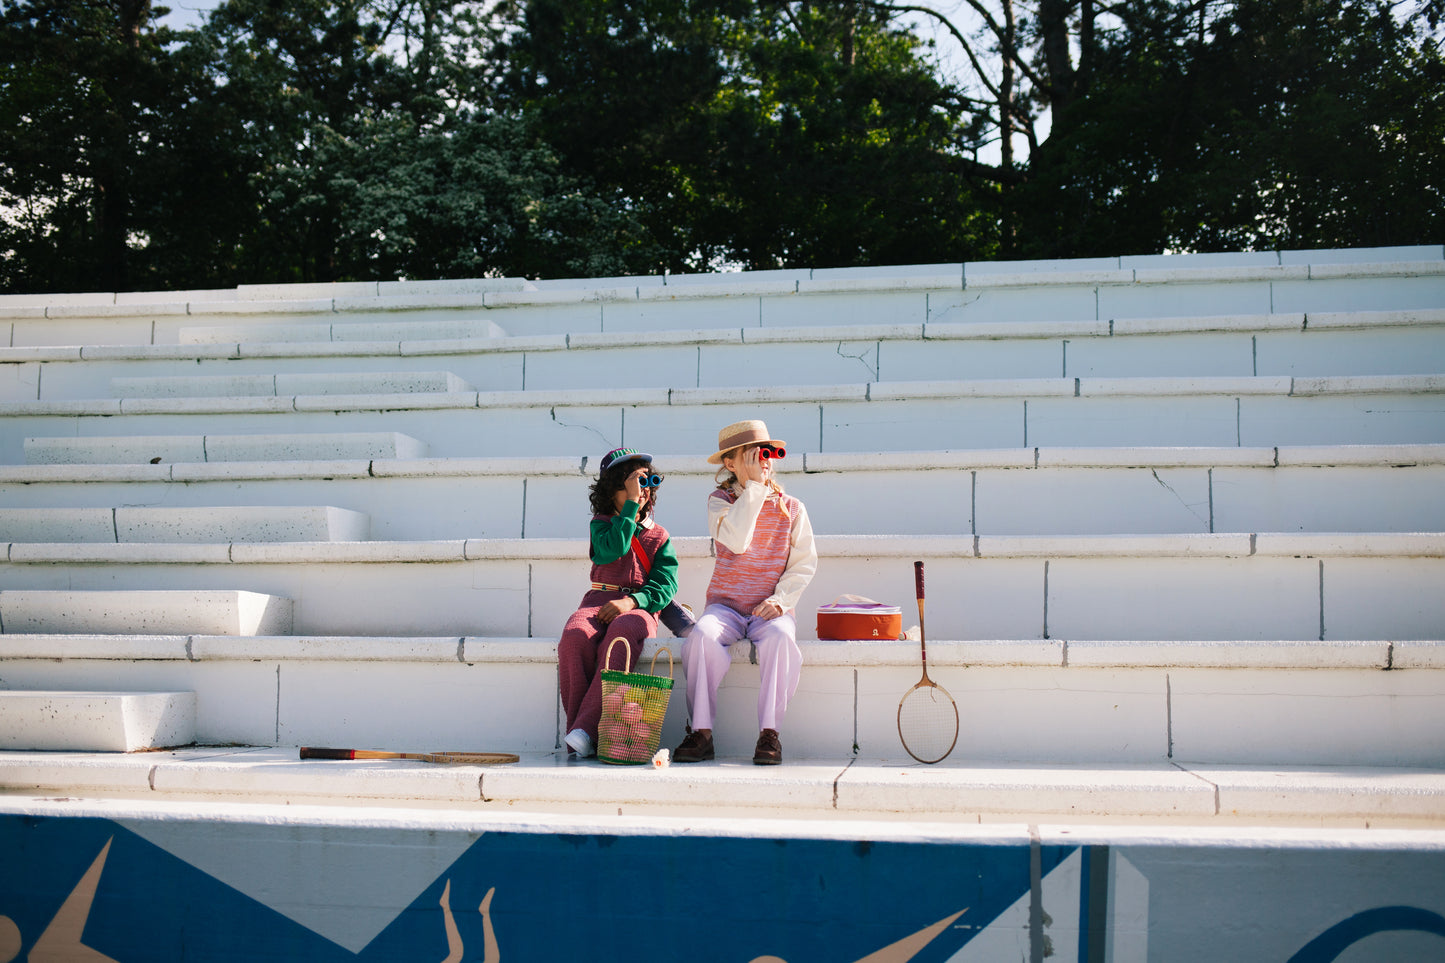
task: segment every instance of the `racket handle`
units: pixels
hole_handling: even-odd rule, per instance
[[[299,759],[308,759],[349,760],[354,759],[354,750],[316,747],[300,747],[299,752]]]
[[[922,560],[914,562],[915,577],[916,597],[919,601],[923,601],[925,596],[924,587],[924,564]]]

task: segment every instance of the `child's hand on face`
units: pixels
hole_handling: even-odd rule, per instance
[[[760,458],[760,450],[756,447],[750,447],[742,454],[741,463],[742,471],[739,475],[739,479],[744,485],[751,480],[765,484],[771,471],[771,463]]]
[[[625,487],[628,499],[641,505],[643,501],[643,490],[639,481],[647,472],[646,467],[640,467],[628,475],[625,481]]]

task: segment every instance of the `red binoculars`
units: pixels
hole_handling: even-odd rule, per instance
[[[769,460],[774,458],[781,459],[786,457],[786,449],[779,446],[761,445],[758,450],[760,459]]]

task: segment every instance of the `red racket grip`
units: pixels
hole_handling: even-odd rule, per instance
[[[300,747],[299,752],[299,759],[308,759],[351,760],[355,758],[354,750],[348,749],[323,748],[317,747]]]
[[[925,596],[924,589],[924,564],[922,560],[914,562],[915,576],[916,597],[919,601],[923,601]]]

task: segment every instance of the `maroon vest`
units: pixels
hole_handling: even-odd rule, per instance
[[[616,560],[602,565],[594,563],[591,569],[591,581],[606,584],[640,587],[646,582],[648,570],[635,551],[629,550]],[[650,528],[638,528],[635,536],[642,545],[650,559],[668,542],[668,534],[664,528],[655,522]],[[608,519],[613,516],[599,516],[593,519]]]

